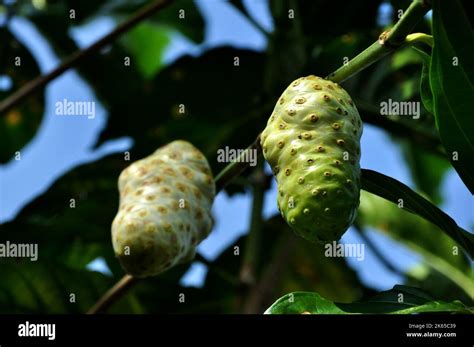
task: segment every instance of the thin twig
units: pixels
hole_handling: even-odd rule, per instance
[[[236,160],[232,162],[228,165],[216,176],[215,180],[216,188],[216,192],[221,190],[230,183],[232,179],[240,174],[243,170],[249,166],[249,161],[243,159],[248,156],[250,151],[255,151],[259,152],[260,144],[260,134],[256,139]]]
[[[126,21],[116,27],[113,31],[84,50],[78,50],[65,59],[58,67],[44,76],[40,76],[27,83],[20,89],[0,103],[0,114],[4,114],[13,107],[17,105],[27,97],[43,88],[50,82],[72,67],[106,46],[110,44],[122,34],[129,30],[141,21],[149,17],[169,4],[174,0],[162,0],[155,1],[139,10]]]
[[[124,293],[128,291],[133,285],[137,283],[138,279],[131,276],[127,274],[102,296],[98,302],[86,313],[89,314],[96,314],[105,312],[110,306],[123,296]]]

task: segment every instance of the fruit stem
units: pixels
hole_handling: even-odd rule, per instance
[[[430,9],[430,1],[424,0],[414,0],[410,5],[402,16],[392,29],[384,32],[380,35],[378,40],[351,60],[327,76],[326,79],[330,80],[334,82],[340,83],[379,60],[391,52],[403,46],[406,42],[406,37],[414,27]]]
[[[138,282],[138,279],[127,274],[102,296],[102,297],[94,306],[90,308],[87,314],[94,314],[103,313],[116,301],[135,284]]]
[[[382,46],[378,40],[358,55],[335,71],[325,77],[327,79],[337,83],[340,83],[364,69],[379,60],[385,56],[394,49],[394,48],[383,45]]]
[[[220,191],[232,181],[232,179],[239,175],[246,167],[248,167],[249,163],[242,159],[248,157],[248,151],[252,151],[254,150],[259,151],[260,143],[260,133],[255,141],[234,161],[229,164],[215,177],[216,191]]]

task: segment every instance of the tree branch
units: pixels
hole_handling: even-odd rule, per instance
[[[261,161],[252,178],[253,184],[253,199],[249,233],[246,240],[244,257],[240,272],[240,283],[250,286],[255,283],[255,271],[258,264],[258,259],[260,247],[262,227],[262,213],[264,197],[266,189],[266,177],[263,168],[263,164]]]
[[[106,46],[111,43],[121,35],[129,30],[141,21],[149,17],[158,11],[170,4],[173,0],[162,0],[153,2],[139,10],[126,21],[116,27],[116,29],[84,50],[78,50],[65,59],[57,68],[45,75],[38,77],[27,83],[21,88],[0,103],[0,114],[4,114],[9,110],[34,93],[45,87],[50,82],[72,67]]]
[[[339,83],[343,81],[374,63],[393,51],[405,44],[405,38],[413,28],[423,17],[430,9],[429,1],[423,0],[414,0],[400,19],[391,30],[385,32],[380,35],[378,40],[358,55],[338,69],[327,76],[326,79]]]

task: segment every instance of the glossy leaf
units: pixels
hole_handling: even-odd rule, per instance
[[[362,189],[384,198],[396,204],[403,203],[403,208],[412,213],[417,214],[439,227],[450,237],[461,245],[471,258],[474,258],[474,236],[468,232],[459,227],[453,219],[442,211],[437,207],[402,183],[392,178],[372,170],[362,169]]]
[[[391,291],[381,293],[369,301],[352,303],[348,304],[334,302],[323,297],[317,293],[311,292],[296,292],[287,294],[279,299],[267,309],[266,314],[360,314],[377,313],[406,314],[436,312],[469,313],[469,309],[459,301],[447,302],[431,300],[415,288],[411,288],[404,286],[395,286]]]
[[[474,121],[471,113],[474,108],[474,98],[470,97],[474,94],[474,31],[458,0],[447,1],[433,0],[433,28],[434,44],[430,69],[430,83],[433,94],[433,106],[440,137],[443,144],[454,167],[469,190],[474,194],[474,136]]]

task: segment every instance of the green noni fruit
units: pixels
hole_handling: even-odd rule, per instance
[[[261,137],[261,143],[265,158],[271,166],[278,185],[277,205],[282,215],[295,232],[306,239],[322,243],[338,240],[355,219],[360,193],[360,140],[362,133],[362,124],[359,114],[348,93],[336,83],[312,75],[295,80],[283,93],[278,101]]]
[[[179,140],[158,149],[153,154],[130,165],[121,174],[118,181],[120,196],[120,207],[112,225],[112,240],[115,253],[125,271],[136,277],[144,277],[156,275],[178,264],[188,262],[194,258],[196,246],[209,234],[213,224],[211,208],[215,194],[215,186],[209,165],[202,153],[189,143]]]

